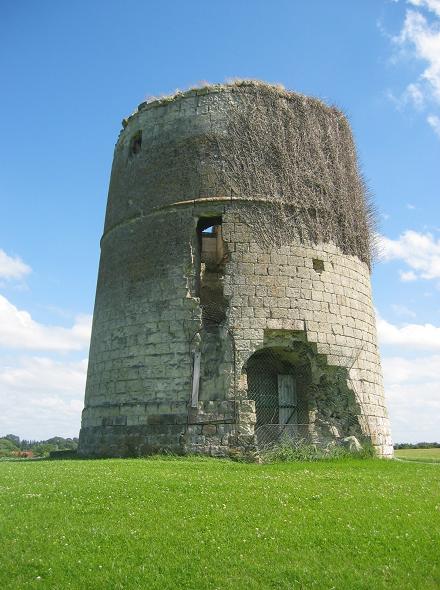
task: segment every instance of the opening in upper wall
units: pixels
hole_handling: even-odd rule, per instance
[[[200,302],[203,312],[203,320],[205,327],[209,325],[220,325],[225,318],[227,303],[223,295],[223,281],[224,267],[226,260],[226,251],[222,235],[222,217],[203,217],[198,220],[197,227],[197,235],[196,276],[196,296],[200,298]]]
[[[200,218],[198,222],[197,229],[200,250],[201,262],[205,264],[206,269],[212,272],[217,272],[219,265],[222,265],[224,261],[225,250],[222,235],[222,217],[213,217],[211,218]]]
[[[317,273],[321,274],[324,270],[324,261],[320,259],[313,259],[313,268]]]
[[[139,153],[140,153],[142,144],[142,132],[143,131],[139,130],[131,137],[129,148],[129,156],[131,157]]]

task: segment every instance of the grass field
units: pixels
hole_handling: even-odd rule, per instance
[[[199,590],[208,589],[333,589],[337,590],[420,589],[440,589],[440,466],[376,460],[344,460],[323,462],[258,465],[208,459],[137,459],[129,460],[0,462],[0,586],[2,590],[35,588],[66,589],[178,589]]]
[[[433,463],[440,463],[440,448],[430,448],[426,449],[400,449],[395,451],[395,456],[398,458],[407,460],[428,462]]]

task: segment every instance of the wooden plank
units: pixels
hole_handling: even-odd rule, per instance
[[[200,366],[201,354],[199,350],[194,353],[193,364],[193,375],[192,388],[191,407],[196,408],[198,407],[199,392],[200,376]]]
[[[278,387],[279,409],[279,424],[295,423],[297,420],[297,399],[296,382],[294,376],[290,374],[278,374]]]

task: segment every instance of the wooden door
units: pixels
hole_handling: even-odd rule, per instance
[[[297,421],[297,397],[296,384],[294,376],[290,374],[278,374],[277,378],[278,382],[279,415],[279,424],[295,424]]]

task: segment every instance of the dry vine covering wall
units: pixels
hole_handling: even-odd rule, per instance
[[[349,126],[341,112],[315,99],[267,85],[253,84],[245,86],[247,92],[231,93],[231,101],[239,103],[225,114],[226,132],[212,134],[212,147],[208,151],[213,167],[217,172],[219,185],[224,185],[232,194],[254,201],[252,208],[247,204],[242,218],[261,234],[262,240],[279,245],[292,238],[315,243],[333,241],[344,253],[356,255],[369,265],[371,261],[371,239],[374,222],[374,210],[358,168],[355,148]]]

